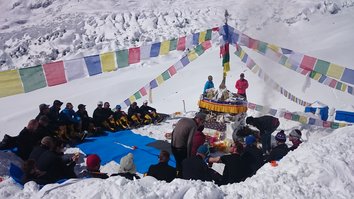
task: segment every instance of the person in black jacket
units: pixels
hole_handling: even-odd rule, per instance
[[[155,177],[158,180],[163,180],[167,182],[171,182],[176,176],[176,169],[168,164],[169,158],[170,160],[170,155],[168,151],[163,150],[160,152],[159,159],[159,163],[155,165],[151,165],[148,170],[147,175]]]
[[[39,113],[36,117],[37,118],[35,118],[38,122],[40,118],[42,116],[48,116],[50,109],[49,110],[49,105],[45,104],[40,104],[39,107],[40,112]]]
[[[128,118],[130,121],[133,127],[134,126],[136,127],[142,125],[143,122],[142,117],[140,112],[140,108],[138,106],[136,102],[133,102],[128,109]]]
[[[257,145],[256,138],[252,135],[250,135],[246,137],[245,142],[246,146],[242,155],[242,157],[245,161],[247,166],[246,172],[246,176],[249,177],[250,177],[256,173],[259,168],[263,166],[264,162],[264,158],[262,150],[257,147]]]
[[[285,144],[286,140],[286,136],[283,130],[282,130],[276,134],[275,138],[276,140],[277,146],[272,149],[267,159],[267,161],[277,161],[284,157],[289,151],[289,149],[287,145]]]
[[[116,124],[113,117],[113,112],[111,108],[110,109],[110,104],[109,102],[105,102],[103,108],[104,115],[106,123],[104,124],[107,126],[105,126],[107,130],[111,131],[115,131],[117,125]]]
[[[86,110],[86,105],[82,104],[79,104],[78,107],[78,111],[77,109],[76,113],[81,119],[81,130],[84,131],[89,131],[90,126],[93,122],[93,119],[92,118],[88,116],[88,112]]]
[[[267,116],[262,116],[257,118],[251,117],[247,117],[246,119],[246,123],[256,127],[260,132],[261,139],[263,152],[264,154],[268,154],[271,148],[271,135],[278,127],[280,123],[279,122],[278,118],[272,116],[266,115]]]
[[[111,131],[115,129],[114,128],[112,129],[108,122],[110,117],[113,119],[113,116],[110,116],[114,113],[112,111],[109,107],[109,103],[107,102],[105,102],[105,107],[103,107],[103,102],[101,101],[100,100],[97,104],[97,108],[94,110],[93,115],[93,120],[96,127],[99,127],[105,130]]]
[[[49,115],[47,115],[50,121],[49,126],[50,128],[54,130],[58,130],[59,128],[59,113],[61,109],[61,107],[63,103],[59,100],[55,100],[53,103],[52,108],[51,106],[48,114]]]
[[[116,125],[116,130],[119,130],[130,129],[130,124],[128,119],[128,115],[123,111],[122,112],[121,107],[120,105],[116,105],[115,109],[116,109],[114,113],[113,112],[113,117],[115,122],[117,126]]]
[[[47,136],[51,136],[53,137],[55,136],[55,132],[51,129],[49,127],[49,118],[46,116],[44,115],[39,118],[39,125],[36,131],[37,141],[40,143],[43,138]]]
[[[140,108],[141,117],[143,120],[144,124],[148,124],[156,122],[158,118],[158,114],[156,113],[156,109],[149,106],[148,107],[148,102],[149,101],[145,100]]]
[[[245,160],[240,156],[243,152],[243,145],[239,142],[235,142],[234,145],[230,150],[231,154],[217,157],[213,157],[209,158],[209,163],[221,163],[225,164],[224,170],[223,171],[222,180],[221,184],[224,185],[231,183],[237,183],[243,181],[247,178],[246,173],[246,165],[247,167]]]
[[[212,169],[208,167],[207,160],[208,162],[207,158],[210,154],[209,149],[207,145],[203,145],[198,148],[196,156],[193,156],[183,160],[182,165],[183,171],[182,176],[183,174],[183,179],[190,180],[190,179],[195,180],[208,181],[212,181],[214,180],[217,184],[221,184],[221,182],[222,176]]]
[[[43,138],[42,137],[41,143],[40,145],[35,147],[30,154],[28,159],[31,159],[37,162],[40,156],[46,151],[50,150],[54,150],[55,146],[54,139],[52,137],[48,136],[47,136]]]
[[[77,177],[75,173],[74,172],[74,167],[79,157],[77,153],[69,159],[63,159],[63,152],[62,154],[63,147],[63,143],[58,140],[56,140],[54,150],[48,150],[42,153],[36,162],[36,168],[41,171],[46,173],[42,176],[41,176],[35,180],[38,184],[45,184],[57,182],[59,180],[64,179],[75,178]]]
[[[27,127],[24,128],[17,137],[16,141],[16,145],[18,149],[16,153],[16,154],[24,160],[27,160],[31,152],[36,145],[38,141],[37,138],[36,131],[38,127],[38,121],[34,119],[33,119],[31,120],[30,120],[27,126]]]

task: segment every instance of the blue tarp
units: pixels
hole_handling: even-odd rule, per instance
[[[154,139],[149,137],[136,134],[129,130],[125,130],[114,133],[109,133],[105,136],[89,138],[86,138],[85,142],[77,145],[85,154],[96,154],[100,156],[101,160],[101,164],[103,165],[113,160],[119,164],[121,158],[131,152],[134,156],[134,162],[136,166],[139,173],[146,173],[150,165],[158,163],[158,156],[161,151],[153,147],[147,146],[147,144],[157,141]],[[169,164],[170,165],[175,167],[175,161],[173,156],[171,154],[171,158]],[[130,147],[136,146],[135,151]]]
[[[342,121],[344,121],[354,123],[354,112],[340,111],[336,111],[336,113],[335,120]]]
[[[321,118],[323,121],[327,121],[328,117],[328,108],[329,110],[328,106],[324,106],[326,107],[318,107],[320,108],[312,107],[305,107],[305,112],[310,112],[314,114],[315,114],[317,109],[318,109],[320,110],[320,114]]]

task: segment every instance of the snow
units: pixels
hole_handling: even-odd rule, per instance
[[[80,0],[11,0],[0,2],[0,70],[30,66],[56,59],[64,60],[161,41],[222,25],[224,20],[224,11],[226,7],[231,15],[228,23],[251,37],[287,48],[353,69],[354,17],[354,0],[314,1],[298,0],[286,1],[276,0],[236,1],[226,0],[222,3],[209,0],[153,0],[149,1],[123,0],[119,1],[107,0],[98,1]],[[354,198],[354,140],[353,127],[347,127],[334,130],[316,126],[304,125],[281,118],[278,130],[283,129],[287,134],[296,127],[302,131],[304,143],[296,150],[290,153],[279,162],[277,168],[266,164],[252,177],[241,183],[218,187],[211,182],[189,181],[177,179],[170,183],[158,181],[150,177],[145,177],[139,180],[130,181],[118,176],[105,180],[95,179],[72,180],[60,185],[54,184],[45,186],[41,189],[33,182],[27,183],[22,190],[8,175],[10,161],[19,166],[22,161],[11,153],[0,152],[0,176],[5,179],[0,184],[0,198],[184,198]],[[150,59],[117,71],[72,81],[62,85],[40,89],[29,93],[0,98],[0,139],[4,134],[17,135],[30,119],[38,114],[38,105],[42,103],[52,104],[55,99],[73,103],[74,107],[81,103],[85,104],[90,115],[95,108],[97,101],[108,101],[113,106],[120,103],[180,59],[182,52],[173,52],[168,55]],[[192,117],[194,112],[198,110],[197,101],[209,74],[214,76],[214,85],[219,86],[222,79],[222,71],[218,45],[212,48],[152,92],[152,105],[160,112],[171,114],[178,112],[183,113],[159,126],[150,125],[135,130],[136,133],[164,140],[164,133],[172,131],[173,125],[182,116]],[[353,96],[312,81],[308,82],[305,77],[283,67],[252,51],[245,49],[250,56],[278,83],[298,97],[309,102],[318,101],[338,110],[354,110]],[[284,109],[300,113],[304,111],[304,107],[297,105],[271,89],[265,82],[249,71],[237,57],[231,54],[231,70],[225,83],[229,90],[235,91],[234,82],[243,71],[250,84],[247,94],[250,102],[278,109]],[[116,163],[110,162],[102,167],[102,172],[115,173],[120,166]],[[76,172],[85,167],[82,151]],[[258,116],[262,113],[248,110],[248,115]],[[68,155],[77,152],[77,147],[66,151]],[[222,165],[214,165],[215,170],[222,171]],[[145,98],[136,101],[140,105]],[[183,100],[187,112],[184,113]]]

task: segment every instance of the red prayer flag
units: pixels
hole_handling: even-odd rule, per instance
[[[129,58],[128,60],[129,64],[132,64],[140,62],[140,47],[136,47],[138,48],[130,48],[129,51]]]

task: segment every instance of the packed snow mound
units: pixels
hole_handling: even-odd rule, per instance
[[[1,197],[9,196],[27,198],[35,197],[52,198],[69,198],[73,197],[82,198],[114,198],[118,196],[122,198],[216,198],[300,198],[354,198],[354,156],[352,155],[354,150],[354,127],[346,127],[334,131],[334,132],[316,141],[303,143],[297,150],[291,152],[280,161],[277,167],[272,167],[268,162],[259,170],[256,175],[241,183],[227,185],[219,187],[211,182],[206,182],[176,179],[170,183],[159,181],[151,177],[145,177],[141,179],[132,181],[126,179],[119,176],[113,177],[106,180],[98,179],[73,179],[59,185],[55,184],[47,185],[41,189],[33,182],[27,183],[22,191],[17,186],[10,178],[0,183],[0,189]],[[1,155],[1,163],[4,160]]]
[[[228,198],[233,198],[237,195],[247,198],[311,198],[354,198],[354,158],[353,154],[354,148],[354,127],[347,127],[336,130],[331,134],[311,143],[303,143],[297,150],[290,152],[279,162],[277,167],[272,167],[269,163],[265,165],[258,171],[256,175],[242,183],[220,187],[227,194]]]
[[[56,60],[63,60],[127,48],[134,46],[139,46],[147,42],[160,41],[177,37],[223,24],[224,14],[224,7],[220,7],[218,3],[204,4],[182,0],[174,0],[168,1],[160,0],[143,2],[134,0],[130,1],[123,0],[119,1],[108,0],[96,1],[84,0],[74,1],[66,0],[62,1],[52,0],[13,0],[0,3],[0,70],[4,70],[38,65]],[[230,17],[229,24],[242,31],[261,30],[264,25],[273,22],[277,22],[290,25],[302,20],[310,20],[312,14],[317,13],[326,14],[336,14],[345,8],[354,6],[354,0],[338,0],[329,2],[322,0],[300,2],[294,1],[269,0],[260,2],[238,1],[227,0],[222,3],[233,9],[229,10]],[[17,18],[10,18],[13,14]],[[170,9],[172,5],[175,9]],[[156,7],[160,8],[157,12]]]

